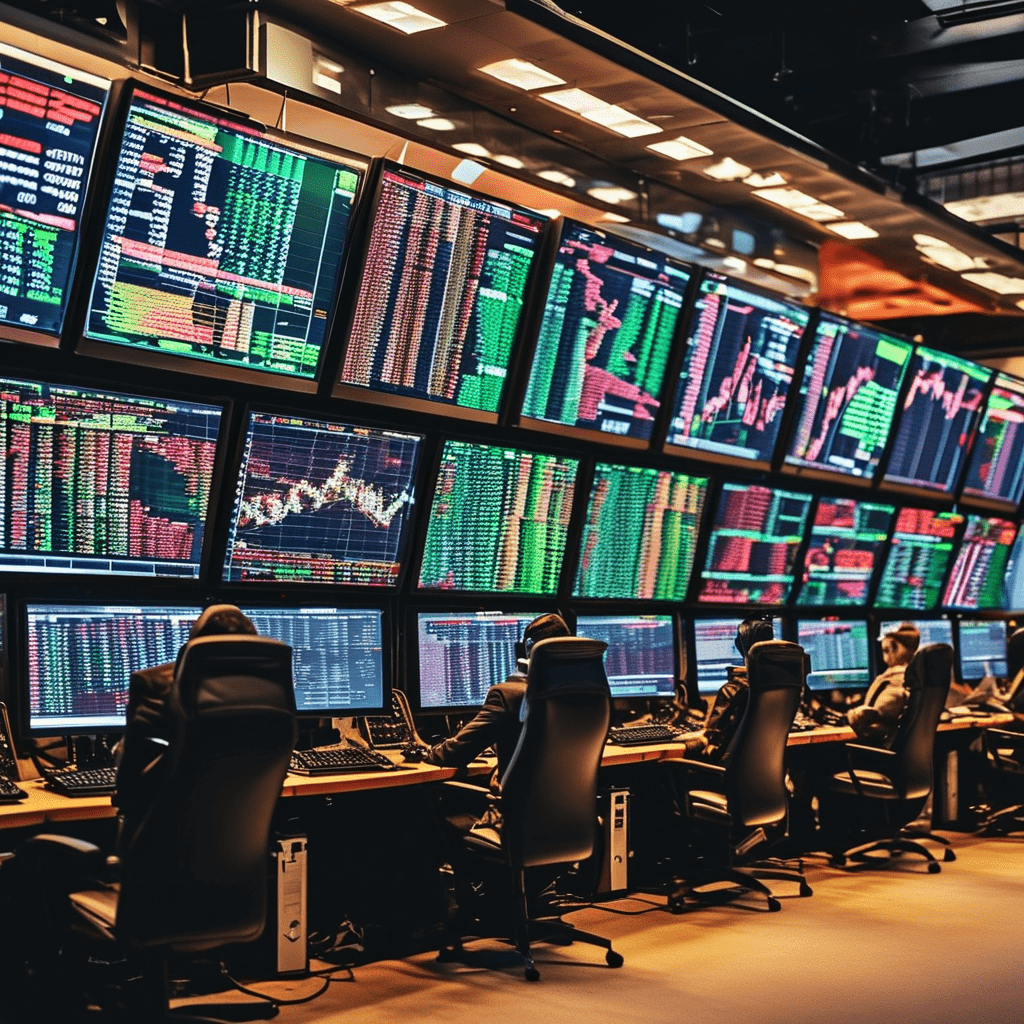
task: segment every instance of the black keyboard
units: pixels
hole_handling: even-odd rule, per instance
[[[315,748],[299,751],[293,751],[290,768],[293,773],[309,775],[330,774],[349,772],[386,771],[395,770],[397,765],[386,756],[373,750],[356,746]]]
[[[640,725],[616,727],[609,730],[607,742],[618,745],[638,745],[678,741],[681,731],[690,732],[695,730],[682,730],[663,724],[648,723]]]
[[[21,800],[26,798],[28,794],[23,790],[13,781],[5,777],[0,776],[0,802],[6,803]]]
[[[64,795],[72,797],[112,794],[115,788],[116,768],[112,767],[82,769],[76,768],[67,768],[45,773],[46,784],[52,789]]]

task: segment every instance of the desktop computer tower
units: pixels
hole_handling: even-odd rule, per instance
[[[271,946],[272,966],[278,975],[306,972],[308,965],[307,938],[307,841],[304,836],[275,839],[271,848],[271,856],[274,873],[266,931],[273,939]]]
[[[629,789],[607,789],[599,793],[599,813],[601,820],[601,841],[602,856],[597,887],[598,894],[609,895],[625,892],[628,888],[628,862],[629,858],[628,825]]]

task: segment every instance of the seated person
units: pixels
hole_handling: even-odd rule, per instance
[[[898,724],[908,700],[908,693],[904,686],[905,672],[920,644],[920,632],[913,623],[905,622],[894,630],[883,634],[880,638],[883,661],[887,667],[870,685],[862,704],[847,711],[847,719],[859,738],[875,746],[888,747],[895,736]]]

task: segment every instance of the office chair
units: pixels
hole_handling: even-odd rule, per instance
[[[692,829],[706,867],[689,868],[682,883],[669,897],[669,909],[676,914],[688,909],[688,900],[703,904],[724,902],[752,892],[764,895],[772,912],[782,905],[762,879],[797,881],[801,897],[812,894],[801,872],[776,861],[758,862],[754,855],[769,848],[764,844],[785,834],[789,799],[784,761],[789,732],[801,699],[808,665],[802,646],[781,640],[768,640],[752,644],[747,656],[749,694],[743,716],[727,749],[723,765],[697,762],[681,762],[685,787],[678,800]],[[727,888],[706,888],[719,883],[731,883]]]
[[[937,726],[945,703],[951,679],[953,651],[949,644],[937,643],[919,648],[906,670],[905,684],[909,697],[890,750],[853,743],[844,744],[848,767],[832,777],[828,804],[822,811],[832,810],[831,819],[835,824],[841,804],[867,815],[872,818],[881,808],[884,836],[850,848],[831,850],[831,862],[841,867],[850,859],[862,862],[887,860],[905,853],[918,853],[927,860],[929,873],[939,873],[940,865],[932,852],[918,840],[929,839],[945,846],[943,857],[946,862],[956,860],[947,840],[911,823],[919,816],[932,792],[934,743]],[[872,856],[879,853],[888,854],[883,858]]]
[[[59,914],[80,937],[117,944],[128,957],[143,966],[143,1020],[158,1020],[168,1013],[168,959],[171,954],[200,952],[228,944],[254,941],[264,930],[268,890],[268,857],[271,817],[279,798],[293,744],[295,724],[291,647],[265,637],[229,635],[193,638],[182,648],[167,704],[173,723],[165,773],[151,805],[128,814],[123,822],[118,883],[69,893],[70,908]],[[106,860],[97,847],[68,837],[43,834],[25,841],[18,858],[35,858],[37,876],[52,875],[58,857],[78,860],[75,877]]]
[[[500,795],[491,798],[500,814],[500,828],[475,828],[461,837],[462,847],[455,871],[468,871],[473,857],[503,866],[511,876],[513,928],[512,942],[523,959],[526,980],[538,979],[530,942],[548,941],[564,944],[579,940],[605,948],[607,965],[617,968],[623,961],[608,939],[577,929],[555,917],[530,917],[527,884],[527,868],[583,861],[593,855],[597,831],[597,777],[610,720],[610,692],[602,661],[606,643],[572,636],[539,640],[531,650],[527,679],[527,688],[520,715],[523,724],[514,754],[500,781]],[[447,938],[438,956],[441,961],[458,960],[463,955],[462,936]]]
[[[982,745],[988,770],[989,801],[994,807],[979,825],[978,834],[988,836],[1004,836],[1024,831],[1024,733],[993,727],[982,730]],[[1024,677],[1024,669],[1018,675]]]

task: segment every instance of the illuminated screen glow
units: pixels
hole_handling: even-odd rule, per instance
[[[1008,675],[1007,652],[1007,631],[1005,622],[998,620],[972,620],[960,619],[958,626],[959,642],[957,646],[962,680],[976,682],[986,677],[1005,679]]]
[[[940,618],[941,619],[913,620],[913,624],[917,627],[921,638],[920,643],[921,647],[935,643],[944,643],[953,646],[953,637],[952,624],[948,619]],[[909,620],[887,620],[880,623],[879,638],[886,633],[896,631],[903,622]]]
[[[907,507],[898,512],[890,548],[874,601],[880,607],[926,610],[936,607],[940,598],[944,577],[953,553],[954,540],[965,519],[962,514]]]
[[[676,674],[676,649],[672,617],[668,615],[589,615],[577,617],[576,635],[602,641],[608,645],[603,659],[612,699],[636,699],[669,698],[674,697]]]
[[[1024,459],[1020,456],[1024,448],[1024,381],[998,372],[986,405],[972,450],[962,491],[962,495],[990,499],[1017,508],[1024,497]]]
[[[944,607],[963,609],[996,609],[1004,607],[1003,603],[1006,572],[1018,529],[1017,523],[1004,519],[971,514],[967,516],[966,529],[959,545],[942,601]]]
[[[694,621],[694,650],[692,660],[696,670],[696,682],[700,694],[706,697],[713,696],[728,680],[729,666],[740,667],[744,665],[744,660],[735,644],[737,630],[741,620],[737,617],[721,618],[709,618],[701,617]],[[778,636],[779,622],[773,618],[772,623],[774,635]]]
[[[830,620],[799,620],[797,624],[798,641],[810,659],[811,669],[806,680],[808,688],[813,691],[840,689],[858,690],[868,688],[870,681],[870,656],[867,626],[866,622]]]

